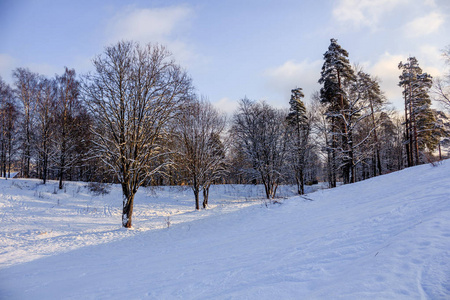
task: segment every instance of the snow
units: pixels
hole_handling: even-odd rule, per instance
[[[33,180],[7,179],[0,182],[0,299],[293,299],[450,299],[450,160],[435,167],[424,165],[328,190],[320,190],[305,197],[290,197],[265,205],[262,186],[211,186],[210,209],[195,211],[192,191],[186,188],[170,187],[151,189],[141,188],[136,196],[132,230],[121,229],[121,197],[119,186],[113,186],[109,195],[94,196],[87,191],[84,183],[66,183],[65,191],[58,191],[56,181],[45,185]],[[283,187],[281,192],[284,197],[294,194],[295,187]]]

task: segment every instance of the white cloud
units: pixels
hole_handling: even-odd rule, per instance
[[[431,7],[436,7],[436,5],[435,0],[424,0],[424,4]]]
[[[11,85],[12,81],[12,75],[11,73],[16,64],[16,59],[9,55],[0,53],[0,75],[4,81]]]
[[[233,100],[227,97],[224,97],[219,100],[215,102],[212,103],[216,108],[222,112],[229,114],[230,114],[234,113],[237,109],[239,105],[237,100]]]
[[[428,73],[434,77],[442,75],[444,70],[443,61],[442,50],[435,46],[429,45],[422,45],[419,49],[418,59],[421,66],[424,65],[423,70]]]
[[[378,24],[381,17],[385,14],[401,4],[406,2],[406,0],[340,0],[333,10],[333,16],[337,21],[345,23],[350,23],[351,26],[362,27],[366,26],[375,29]]]
[[[140,8],[130,7],[123,12],[117,15],[107,26],[107,43],[113,44],[121,40],[131,40],[136,41],[142,44],[153,43],[158,43],[167,46],[169,51],[173,53],[177,61],[187,65],[193,60],[199,59],[190,46],[184,37],[184,33],[189,29],[190,21],[193,15],[193,10],[185,5],[176,6],[147,9],[149,8],[138,9]]]
[[[56,75],[57,74],[63,74],[64,72],[64,67],[60,66],[60,67],[57,66],[44,63],[30,63],[23,67],[25,67],[30,69],[30,71],[35,72],[39,74],[44,75],[48,77],[52,77]]]
[[[401,61],[405,63],[410,55],[404,54],[398,54],[394,55],[387,52],[380,56],[376,63],[368,67],[368,72],[372,75],[378,77],[381,81],[380,85],[389,101],[395,106],[397,110],[403,110],[403,103],[402,88],[398,86],[399,78],[401,72],[398,68],[398,65]],[[443,75],[442,62],[441,64],[442,57],[439,49],[433,46],[427,45],[421,46],[417,55],[413,55],[418,59],[419,65],[423,71],[435,77]]]
[[[286,103],[289,101],[291,90],[298,87],[303,88],[306,100],[310,97],[313,92],[319,90],[320,86],[317,82],[320,75],[321,66],[323,62],[319,60],[310,62],[306,60],[299,63],[289,60],[280,66],[266,70],[264,74],[267,82],[266,86],[282,95]]]
[[[183,23],[189,18],[191,11],[187,6],[175,6],[171,7],[148,9],[142,9],[130,8],[116,17],[109,26],[110,34],[111,34],[110,39],[113,42],[123,39],[129,40],[133,40],[145,43],[152,42],[164,41],[168,38],[179,28],[178,26]]]
[[[439,30],[439,29],[444,22],[444,17],[441,13],[437,12],[432,12],[427,15],[422,17],[420,17],[415,19],[405,25],[404,30],[407,36],[412,37],[419,37],[431,34]]]
[[[380,85],[385,94],[387,98],[397,109],[401,110],[403,105],[402,94],[402,89],[398,86],[400,71],[398,68],[398,64],[402,61],[405,62],[407,56],[403,55],[393,55],[387,52],[382,55],[374,65],[369,69],[369,73],[373,76],[377,77],[381,80]]]
[[[27,63],[19,60],[7,54],[0,54],[0,74],[5,82],[11,85],[15,82],[13,78],[12,73],[15,69],[20,67],[29,69],[32,73],[33,72],[49,77],[53,77],[57,74],[61,74],[64,72],[64,68],[60,66],[53,65],[45,63]]]

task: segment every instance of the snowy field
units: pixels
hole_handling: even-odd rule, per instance
[[[283,187],[276,204],[264,202],[262,186],[215,186],[211,188],[210,209],[195,212],[192,190],[175,187],[149,189],[141,188],[136,196],[133,224],[134,228],[130,230],[120,228],[121,195],[119,186],[112,186],[109,195],[95,196],[89,192],[85,183],[66,183],[64,190],[58,191],[56,181],[43,186],[38,180],[0,179],[0,299],[450,299],[450,160],[436,167],[424,165],[334,189],[317,191],[302,197],[293,197],[294,187]]]

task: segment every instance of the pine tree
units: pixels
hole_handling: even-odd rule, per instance
[[[308,119],[306,115],[306,107],[302,100],[304,96],[301,88],[291,90],[291,97],[289,102],[290,106],[290,110],[286,119],[288,124],[291,129],[291,149],[292,167],[295,175],[295,179],[297,184],[298,194],[304,194],[304,171],[306,162],[304,157],[307,155],[309,135],[311,129],[308,123]]]
[[[328,105],[327,115],[332,124],[331,135],[331,143],[328,147],[332,166],[334,173],[337,162],[337,151],[339,150],[342,157],[342,170],[345,183],[350,182],[351,164],[349,157],[352,153],[349,153],[348,144],[349,139],[346,119],[348,116],[347,111],[348,105],[347,96],[344,87],[348,85],[355,80],[354,72],[348,60],[348,52],[339,45],[336,39],[332,39],[328,50],[324,54],[324,63],[322,67],[321,76],[318,82],[323,85],[320,91],[320,97],[321,103]],[[336,186],[334,174],[331,186]]]
[[[429,91],[432,85],[432,77],[428,74],[423,72],[419,65],[418,60],[414,57],[409,57],[406,63],[400,62],[398,67],[403,73],[399,76],[400,80],[399,85],[404,88],[403,94],[405,101],[405,144],[406,146],[408,166],[416,165],[424,161],[420,156],[424,151],[434,151],[439,142],[436,138],[435,126],[436,122],[436,115],[431,108],[431,100],[429,95]]]

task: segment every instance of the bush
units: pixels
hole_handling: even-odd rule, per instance
[[[109,194],[111,189],[110,185],[106,184],[107,183],[95,182],[90,182],[87,187],[90,192],[94,195],[96,196]]]

